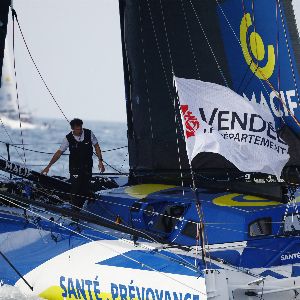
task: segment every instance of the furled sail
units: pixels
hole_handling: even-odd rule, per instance
[[[175,98],[172,80],[174,74],[179,78],[196,79],[221,85],[231,89],[245,98],[245,101],[251,101],[268,108],[276,120],[276,130],[287,125],[294,133],[297,140],[300,133],[300,110],[299,106],[300,82],[299,76],[300,58],[299,35],[295,15],[295,1],[287,0],[185,0],[120,0],[120,11],[128,118],[128,134],[131,172],[138,178],[144,178],[145,174],[169,170],[178,172],[189,168],[180,116],[178,103]],[[201,153],[193,161],[193,169],[214,168],[236,168],[233,164],[224,158],[211,153]]]

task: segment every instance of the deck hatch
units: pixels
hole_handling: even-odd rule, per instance
[[[268,218],[264,218],[258,219],[253,222],[249,224],[248,231],[249,236],[251,237],[264,236],[271,235],[272,233],[272,220],[269,216]]]

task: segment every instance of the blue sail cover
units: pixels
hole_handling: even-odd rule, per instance
[[[8,13],[9,6],[11,2],[10,0],[1,0],[0,3],[0,79],[2,75],[2,68],[4,52],[5,43],[5,39],[7,31]],[[1,87],[1,83],[0,81],[0,85]]]
[[[287,124],[294,134],[297,141],[300,133],[298,121],[300,114],[299,102],[300,86],[299,76],[300,56],[299,37],[292,0],[163,0],[120,0],[120,12],[128,120],[128,134],[131,172],[137,178],[144,178],[147,173],[157,174],[163,171],[176,171],[189,169],[178,105],[174,103],[173,74],[179,78],[197,79],[227,86],[244,97],[246,101],[254,101],[270,108],[275,118],[278,129]],[[195,170],[206,168],[234,168],[234,166],[223,158],[209,153],[202,153],[195,157],[192,163]]]

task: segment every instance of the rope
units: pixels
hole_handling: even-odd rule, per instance
[[[54,96],[43,77],[32,55],[25,38],[19,22],[16,11],[12,7],[12,14],[14,19],[14,16],[16,20],[18,25],[19,30],[26,48],[32,62],[33,63],[36,70],[45,87],[49,93],[52,99],[53,100],[67,122],[69,123],[69,121]]]
[[[176,97],[173,97],[169,86],[166,72],[159,44],[158,39],[155,28],[155,26],[151,10],[151,7],[148,0],[147,1],[147,2],[150,18],[155,39],[160,59],[160,60],[167,85],[168,90],[170,98],[172,99],[173,98],[173,102],[175,119],[175,125],[176,135],[178,154],[180,169],[182,169],[180,156],[180,152],[178,134],[177,124],[176,105]],[[162,16],[164,27],[165,34],[168,47],[168,51],[170,59],[172,71],[173,75],[174,73],[172,55],[171,53],[169,41],[168,37],[163,9],[161,1],[160,0],[160,4],[162,15]],[[193,176],[192,168],[190,164],[190,169],[192,173],[193,184],[195,187],[195,182]],[[202,222],[201,214],[200,216],[199,214],[200,222]],[[206,262],[203,256],[203,263],[207,263]],[[181,173],[181,179],[182,177],[182,171]],[[203,243],[203,249],[205,248]],[[182,186],[183,184],[183,179],[182,181]],[[204,249],[202,253],[205,251]],[[196,201],[197,203],[197,198]]]
[[[148,111],[149,116],[150,128],[152,143],[154,139],[152,120],[152,115],[150,101],[149,87],[148,80],[148,74],[146,66],[146,58],[144,46],[143,31],[142,21],[141,12],[141,7],[139,2],[138,0],[139,10],[139,14],[140,28],[141,36],[143,60],[144,66],[144,71],[145,77],[144,75],[145,80],[145,84],[147,97]]]
[[[75,205],[69,202],[59,199],[56,198],[56,200],[57,200],[64,204],[68,204],[72,207],[76,209],[80,209],[80,210],[85,212],[102,220],[106,221],[110,223],[115,223],[115,222],[109,219],[97,214]],[[127,229],[135,231],[138,233],[145,235],[149,238],[149,241],[160,243],[155,238],[142,231],[131,227],[126,224],[118,224],[119,226],[124,228]],[[54,196],[40,189],[36,188],[34,189],[39,192],[44,194],[49,197],[53,197]],[[71,193],[68,195],[72,196],[81,197],[92,199],[91,197],[88,197],[80,195],[72,194]],[[116,217],[117,216],[108,210],[112,215]]]
[[[20,132],[21,140],[23,148],[24,164],[26,167],[26,156],[24,146],[23,134],[21,118],[20,112],[19,97],[18,87],[17,80],[16,62],[15,57],[15,16],[12,12],[13,33],[13,62],[15,79],[16,97],[17,103],[18,113]]]
[[[259,70],[257,70],[263,78],[267,84],[275,94],[275,95],[280,101],[284,108],[294,120],[298,127],[300,127],[300,123],[295,116],[287,106],[285,102],[282,98],[280,92],[277,91],[273,86],[260,68],[257,69]],[[283,26],[285,34],[286,34],[284,23],[283,22]],[[243,5],[243,9],[245,9],[244,6],[244,0],[242,0]],[[280,10],[281,14],[281,18],[283,18],[281,8]],[[297,89],[297,95],[299,100],[299,98],[298,91]],[[278,0],[279,6],[280,8],[280,4]],[[244,13],[245,15],[245,10]],[[291,56],[290,59],[291,61]],[[289,50],[289,47],[288,48]],[[292,65],[291,66],[292,68]],[[294,72],[293,73],[294,75]]]
[[[46,217],[32,210],[27,207],[17,204],[9,198],[6,198],[2,196],[0,196],[3,199],[22,209],[28,210],[29,211],[33,214],[49,222],[49,221],[56,225],[65,229],[84,238],[91,242],[95,241],[103,247],[110,250],[111,252],[116,253],[121,256],[122,256],[127,259],[145,267],[152,271],[159,273],[162,276],[166,277],[171,280],[179,284],[197,292],[203,295],[207,295],[201,291],[178,280],[170,276],[165,273],[163,273],[156,269],[138,260],[134,259],[119,251],[115,250],[115,248],[110,247],[99,239],[96,240],[89,237],[88,236],[81,233],[66,226],[51,219],[50,220]],[[123,239],[120,239],[119,237],[114,236],[116,239],[121,242],[127,242]],[[91,230],[92,229],[96,231],[98,230],[90,226]],[[103,232],[99,231],[102,233],[108,235],[107,232]],[[85,224],[80,224],[82,226],[88,226]],[[193,269],[197,274],[198,272]],[[113,235],[110,234],[110,236],[113,236]],[[188,268],[187,266],[184,267]]]
[[[143,234],[143,236],[148,236],[150,242],[155,242],[160,244],[161,245],[163,244],[158,241],[159,240],[154,239],[154,237],[149,235],[143,231],[140,230],[129,226],[121,223],[122,224],[117,224],[120,226],[137,232],[141,234]],[[112,221],[104,217],[97,214],[91,212],[85,209],[60,199],[56,199],[58,200],[65,204],[68,203],[73,207],[79,209],[81,209],[81,211],[84,211],[101,219],[103,219],[106,221],[112,222]],[[45,192],[36,188],[36,190],[42,193],[45,193],[46,195],[51,197],[53,195],[48,194]],[[186,260],[181,257],[180,256],[181,260],[187,261]],[[96,229],[92,227],[91,227],[89,228]],[[175,256],[178,256],[176,253]],[[168,247],[170,246],[172,245],[168,245]],[[144,238],[144,239],[148,240],[145,238]],[[115,216],[117,215],[112,215]],[[79,194],[78,196],[80,196]],[[52,214],[54,214],[53,212]]]
[[[176,141],[177,149],[178,161],[180,173],[181,185],[183,189],[184,185],[183,176],[181,157],[180,153],[179,138],[178,124],[180,124],[180,120],[178,120],[177,115],[177,109],[180,115],[180,112],[179,107],[180,107],[178,99],[176,96],[176,92],[173,98],[174,118],[175,127]],[[171,49],[168,36],[166,23],[165,19],[164,10],[162,3],[162,1],[160,0],[160,6],[162,14],[162,17],[165,35],[167,44],[168,52],[170,60],[172,72],[173,76],[174,74],[174,67]],[[184,190],[183,193],[184,195]]]
[[[286,208],[283,219],[282,225],[284,225],[289,211],[290,206],[291,207],[294,209],[296,218],[297,218],[299,224],[300,226],[300,218],[298,209],[298,205],[296,203],[295,193],[297,192],[298,186],[296,185],[288,185],[289,196],[289,200],[287,204],[286,203]],[[279,230],[282,229],[282,226],[280,226]],[[292,219],[294,215],[292,211]]]
[[[291,52],[287,36],[287,34],[284,20],[283,13],[281,7],[280,1],[278,0],[277,1],[277,2],[280,13],[281,20],[283,28],[285,39],[286,44],[288,52],[290,64],[291,69],[293,77],[294,84],[296,92],[296,93],[298,100],[298,104],[300,100],[298,88],[296,78],[293,64],[291,54]],[[298,124],[299,127],[300,125],[300,124],[296,123]]]
[[[256,67],[255,72],[251,72],[251,75],[246,84],[243,90],[245,91],[248,87],[250,83],[253,79],[260,67],[259,66],[258,58],[257,60],[255,56],[256,61],[254,62],[252,58],[251,56],[251,60],[250,65],[249,65],[245,74],[242,82],[244,82],[244,80],[249,72],[250,69],[253,62],[255,63]],[[251,20],[252,18],[252,22],[254,29],[255,34],[256,32],[256,27],[254,9],[254,4],[253,0],[252,1],[252,14],[250,14]],[[257,57],[258,56],[258,52],[257,41],[256,35],[255,35],[256,53]],[[244,2],[244,0],[243,0],[242,5],[243,3],[243,8],[244,16],[245,18],[246,12]],[[249,28],[247,21],[246,19],[247,32]],[[241,84],[238,90],[238,92],[241,86]]]
[[[192,41],[191,34],[190,32],[188,23],[186,13],[183,2],[183,0],[180,0],[181,4],[181,6],[184,16],[184,18],[187,30],[190,44],[192,51],[192,53],[195,65],[197,75],[199,80],[201,79],[197,60],[195,53],[194,47]]]
[[[156,211],[145,209],[140,208],[140,212],[141,211],[145,213],[152,213],[157,216],[167,217],[174,220],[178,221],[182,221],[184,223],[188,223],[193,224],[198,226],[199,222],[186,219],[183,217],[175,217],[168,214],[162,213]],[[88,200],[95,200],[95,198],[94,197],[84,196],[76,194],[61,191],[57,190],[51,190],[46,188],[42,189],[46,191],[51,191],[51,192],[69,196],[83,197]],[[109,204],[118,206],[130,209],[132,206],[122,203],[105,200],[101,197],[100,196],[97,200],[97,201],[102,202],[106,204]],[[209,226],[220,225],[236,225],[241,223],[237,222],[205,222],[205,224]],[[249,233],[246,231],[241,231],[233,230],[229,228],[224,228],[218,227],[221,229],[228,230],[236,232],[245,233]],[[276,222],[272,221],[271,222],[267,222],[265,223],[272,224],[281,224],[285,221]],[[173,204],[179,205],[183,205],[183,206],[187,203],[183,202],[177,202]],[[207,203],[208,204],[212,202],[209,200],[199,200],[203,203]],[[42,191],[36,188],[37,191],[45,193],[47,193]],[[230,208],[235,209],[235,207]],[[50,195],[52,194],[48,194],[46,195]],[[237,208],[236,208],[236,209],[241,210]]]
[[[0,116],[0,120],[2,127],[3,127],[6,134],[11,142],[13,143],[13,141],[5,126],[5,124],[4,124],[2,119],[1,118]],[[23,163],[25,164],[24,159],[17,149],[16,150],[16,151],[20,158]],[[2,143],[6,144],[8,143],[4,142]]]
[[[211,53],[212,54],[216,64],[219,72],[221,75],[226,86],[228,87],[228,84],[224,74],[221,68],[217,58],[214,52],[207,36],[203,26],[201,22],[194,6],[191,0],[189,0],[189,2],[191,6],[196,17],[197,21],[200,26],[202,32],[204,36]]]
[[[223,230],[241,233],[247,233],[247,232],[236,230],[231,229],[218,226],[213,226],[210,224],[241,224],[239,223],[204,223],[209,227],[211,227],[220,230],[220,229]],[[266,248],[260,247],[251,246],[247,246],[248,248],[266,251],[277,252],[277,250],[273,249]],[[232,246],[228,245],[229,246],[222,247],[222,249],[232,249]],[[199,222],[187,221],[188,222],[196,224],[198,226],[199,226]],[[161,215],[171,217],[171,216],[163,214],[160,214],[156,212],[155,214],[157,215]],[[100,199],[97,200],[102,201],[107,203],[111,203],[113,202],[105,201],[104,201]],[[270,235],[267,237],[278,237],[275,235]],[[142,231],[140,231],[136,229],[136,231],[141,233],[146,234]],[[44,193],[48,196],[53,196],[45,192]],[[283,223],[281,222],[267,222],[270,223]],[[61,200],[59,198],[59,202],[60,201],[64,203],[68,203]],[[104,218],[104,217],[94,214],[100,218]],[[36,190],[42,192],[43,194],[43,191],[36,188]],[[93,199],[94,201],[94,198],[85,197],[87,198],[85,199]],[[128,207],[130,206],[123,205],[122,206]],[[173,218],[180,219],[180,218],[173,217]],[[78,207],[74,205],[74,207],[80,208]],[[133,228],[128,227],[128,228],[133,229]],[[66,194],[70,194],[68,193],[63,193]],[[90,213],[92,212],[86,211]],[[184,220],[184,219],[185,218],[181,219]],[[154,238],[152,237],[151,237],[152,239]],[[115,204],[117,203],[112,203]],[[143,210],[146,211],[148,210]],[[197,247],[196,250],[197,252]]]
[[[0,143],[7,144],[10,146],[15,147],[13,148],[23,149],[30,152],[38,153],[43,154],[52,155],[55,153],[51,152],[48,152],[31,149],[28,148],[18,147],[20,145],[39,145],[37,144],[19,144],[11,143],[11,144],[0,140]],[[106,150],[102,150],[100,151],[104,153],[106,152],[110,152],[126,148],[128,148],[128,146],[121,146],[123,147],[119,147]],[[49,143],[49,144],[57,145],[61,145],[58,143]],[[62,155],[70,155],[67,153],[62,153]],[[48,143],[46,143],[44,144],[47,145]],[[43,145],[42,143],[41,145]]]
[[[216,0],[217,3],[219,8],[221,11],[226,21],[234,36],[241,48],[241,44],[239,39],[233,28],[226,15],[219,2],[219,0]],[[246,76],[250,69],[251,63],[252,65],[253,60],[251,60],[250,66],[247,66],[246,71],[241,82],[237,90],[238,93],[246,77]],[[268,92],[262,80],[259,77],[259,80],[262,86],[266,93],[268,93]],[[243,8],[244,16],[245,14],[245,9],[243,0],[242,1]]]

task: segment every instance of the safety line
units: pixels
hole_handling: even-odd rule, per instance
[[[113,252],[144,267],[148,268],[150,270],[160,274],[161,275],[180,284],[181,285],[198,292],[201,294],[206,296],[206,294],[199,290],[180,281],[175,278],[152,267],[142,262],[132,258],[121,252],[116,250],[113,248],[105,244],[100,240],[96,240],[92,239],[85,235],[80,233],[53,220],[50,220],[44,216],[35,212],[31,210],[26,207],[22,207],[21,205],[14,203],[14,201],[8,200],[10,199],[3,199],[11,203],[20,208],[25,209],[38,216],[41,218],[53,223],[61,227],[86,239],[92,242],[95,242],[103,247],[108,249]],[[125,241],[122,239],[117,239],[118,243],[119,242]],[[0,198],[3,198],[0,195]]]

